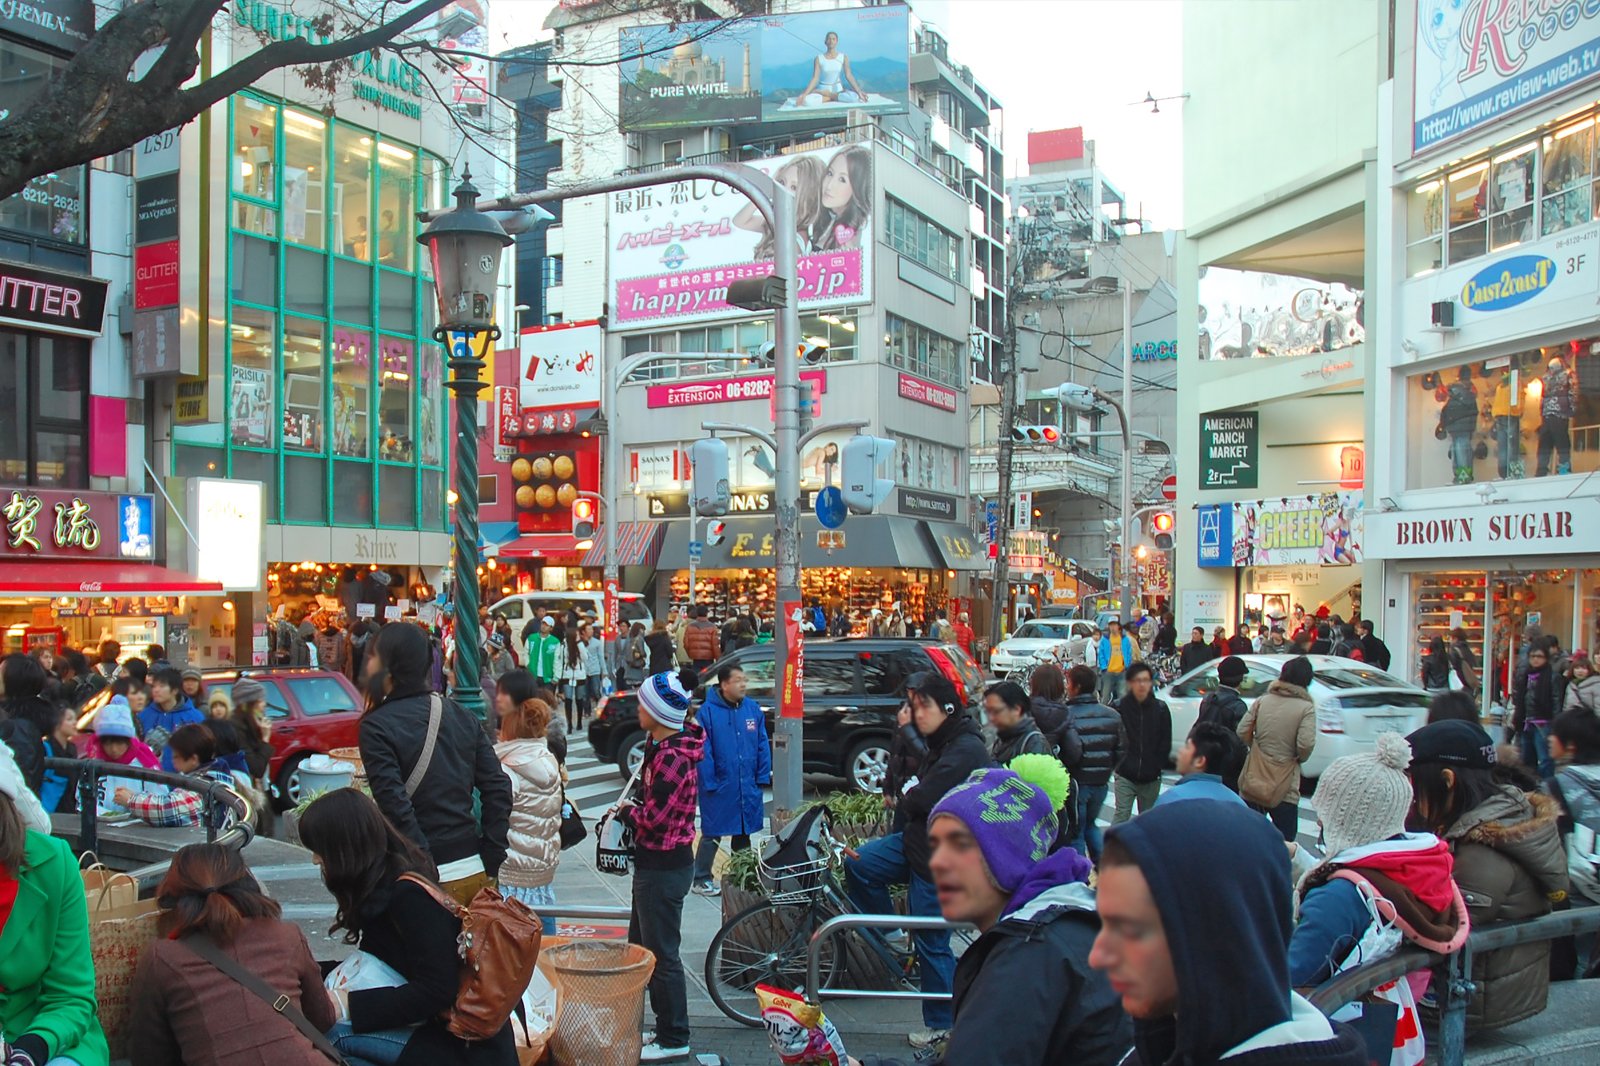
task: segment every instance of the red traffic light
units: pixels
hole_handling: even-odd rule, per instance
[[[1169,512],[1159,512],[1152,517],[1152,532],[1157,533],[1171,533],[1175,528],[1175,516]]]
[[[575,522],[593,521],[596,511],[596,505],[594,501],[587,498],[581,497],[573,501],[572,508],[572,516]]]
[[[1049,444],[1054,444],[1059,442],[1061,435],[1060,430],[1053,426],[1044,426],[1042,429],[1042,435],[1045,442]]]

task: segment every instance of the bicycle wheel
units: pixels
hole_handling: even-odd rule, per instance
[[[756,984],[766,984],[791,991],[801,990],[806,983],[808,954],[811,936],[824,919],[812,904],[777,904],[765,900],[746,909],[723,925],[708,947],[704,973],[707,989],[715,1005],[731,1019],[754,1028],[763,1026],[754,994]],[[819,977],[824,987],[833,981],[837,967],[837,948],[832,940],[821,948]]]

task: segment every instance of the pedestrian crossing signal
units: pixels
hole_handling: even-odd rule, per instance
[[[1170,512],[1160,512],[1153,515],[1151,519],[1151,529],[1154,546],[1159,550],[1169,550],[1173,547],[1175,528],[1175,515]]]

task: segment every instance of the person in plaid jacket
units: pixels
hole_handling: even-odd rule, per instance
[[[203,798],[199,793],[175,788],[164,793],[136,792],[120,786],[114,793],[114,802],[148,824],[158,827],[197,827],[201,825]],[[233,781],[225,764],[217,760],[212,733],[200,724],[183,725],[170,735],[168,744],[173,764],[178,771],[193,777],[211,780],[232,787]]]
[[[683,904],[691,886],[700,763],[706,738],[701,726],[687,718],[691,700],[688,694],[698,680],[690,668],[681,676],[665,672],[648,677],[638,690],[639,725],[650,735],[636,791],[623,798],[620,816],[635,830],[634,876],[629,941],[649,949],[656,957],[656,966],[648,987],[656,1022],[655,1037],[641,1052],[641,1063],[681,1059],[689,1055],[689,1031],[686,983],[680,954]]]

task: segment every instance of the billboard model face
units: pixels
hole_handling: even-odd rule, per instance
[[[901,4],[881,7],[815,12],[743,20],[634,27],[619,31],[619,54],[626,58],[621,67],[620,125],[627,130],[831,117],[856,109],[877,113],[905,112],[908,108],[908,9]]]
[[[772,274],[775,241],[762,217],[742,194],[723,184],[696,180],[612,194],[610,205],[608,270],[611,287],[612,322],[626,328],[663,323],[687,323],[748,314],[726,302],[727,287],[733,281]],[[874,172],[872,149],[867,144],[849,144],[753,162],[796,195],[800,307],[836,307],[870,300],[873,236]]]

